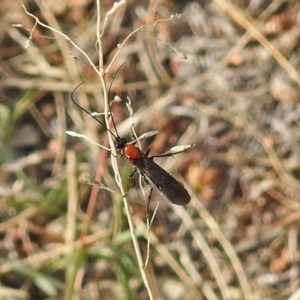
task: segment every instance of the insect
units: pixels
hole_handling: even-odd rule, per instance
[[[112,122],[116,133],[114,133],[101,121],[88,111],[79,105],[74,99],[74,94],[77,89],[82,83],[75,88],[71,94],[71,98],[73,103],[82,110],[89,115],[99,123],[107,130],[111,133],[115,140],[115,144],[117,151],[119,151],[121,155],[125,157],[126,161],[134,167],[134,171],[130,176],[130,183],[132,178],[137,171],[139,172],[150,189],[150,192],[147,201],[147,210],[152,194],[152,187],[150,183],[151,181],[158,189],[171,203],[179,205],[185,205],[189,203],[191,199],[189,194],[182,183],[178,181],[162,168],[153,161],[154,158],[159,157],[166,157],[181,153],[189,149],[192,145],[179,147],[177,151],[171,151],[159,155],[149,156],[150,149],[145,153],[133,144],[136,142],[130,142],[125,138],[121,138],[117,132],[115,123],[112,116]]]
[[[184,150],[171,154],[168,153],[155,156],[149,156],[149,150],[145,153],[133,144],[129,144],[126,139],[116,139],[116,148],[120,150],[122,155],[125,157],[126,161],[135,167],[134,171],[130,177],[131,179],[137,170],[142,176],[148,185],[150,189],[150,193],[148,197],[148,201],[150,200],[152,192],[152,188],[148,181],[148,179],[157,187],[166,198],[174,204],[181,205],[185,205],[190,202],[191,198],[187,191],[181,182],[178,181],[152,160],[156,157],[165,157],[174,155],[186,150]]]

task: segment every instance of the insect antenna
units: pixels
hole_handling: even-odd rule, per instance
[[[110,82],[110,84],[108,92],[108,101],[109,99],[112,86],[113,83],[116,76],[119,71],[124,65],[127,62],[123,62],[118,68],[115,73],[114,73]],[[112,122],[114,128],[117,136],[119,138],[115,139],[120,142],[123,139],[119,136],[116,126],[111,109],[111,107],[110,102],[108,106],[108,107]]]
[[[121,139],[120,138],[117,132],[117,135],[116,135],[101,121],[97,118],[91,113],[87,110],[78,104],[74,99],[74,95],[76,91],[84,82],[84,81],[82,82],[76,86],[74,90],[72,91],[71,95],[71,99],[74,104],[83,111],[95,120],[100,124],[108,131],[112,134],[112,135],[117,141]],[[109,108],[109,110],[111,114],[111,110]]]

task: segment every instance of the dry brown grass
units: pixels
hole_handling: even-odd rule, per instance
[[[35,19],[25,13],[19,1],[2,0],[0,11],[2,24],[0,28],[1,98],[0,111],[1,133],[0,205],[1,299],[150,299],[298,299],[300,274],[299,269],[299,253],[300,161],[299,157],[300,81],[299,71],[300,4],[288,1],[233,1],[217,0],[200,5],[198,1],[131,1],[108,16],[113,1],[101,1],[101,27],[108,17],[100,49],[97,45],[97,1],[28,1],[24,4],[27,10],[52,29],[35,24]],[[101,112],[105,110],[105,90],[99,78],[99,48],[107,85],[120,65],[125,61],[125,66],[118,72],[111,90],[111,98],[118,94],[124,101],[112,107],[120,136],[129,136],[132,122],[124,103],[130,98],[134,115],[133,121],[138,135],[153,130],[159,131],[156,136],[142,140],[143,150],[151,149],[151,153],[161,153],[178,144],[197,144],[188,153],[167,159],[157,159],[156,162],[185,184],[192,197],[191,203],[183,208],[167,202],[156,189],[151,202],[151,212],[160,201],[149,233],[146,227],[144,197],[136,177],[128,194],[130,217],[138,243],[134,249],[122,198],[111,163],[110,153],[85,140],[66,135],[65,131],[74,130],[109,148],[106,130],[71,104],[70,94],[80,82],[85,81],[74,97],[86,110]],[[125,186],[131,170],[122,158],[114,158]],[[147,239],[151,244],[149,261],[145,270],[137,263],[138,245],[144,262],[147,255]],[[86,184],[86,177],[93,178],[116,193]],[[168,19],[177,13],[182,14],[181,19]],[[76,43],[77,47],[57,32],[62,33]]]

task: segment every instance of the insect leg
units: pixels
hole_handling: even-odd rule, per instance
[[[137,171],[136,167],[130,175],[129,178],[129,187],[131,184],[132,179]]]
[[[125,193],[124,197],[127,195],[130,188],[132,179],[137,171],[136,167],[131,174],[130,174],[128,182],[128,187]]]
[[[179,151],[177,152],[171,153],[159,154],[151,156],[148,157],[152,159],[154,158],[161,157],[168,157],[176,155],[183,152],[184,151]]]

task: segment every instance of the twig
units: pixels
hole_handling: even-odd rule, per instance
[[[42,22],[35,16],[27,11],[26,7],[22,4],[22,6],[26,14],[30,16],[35,19],[37,24],[41,25],[41,26],[50,30],[58,34],[64,38],[72,44],[78,51],[82,53],[89,63],[93,68],[98,75],[99,73],[99,71],[90,58],[87,53],[78,46],[70,37],[63,33],[49,26]],[[31,31],[36,27],[36,23],[34,27]]]
[[[122,195],[125,210],[128,222],[132,240],[136,255],[140,271],[146,288],[148,293],[149,299],[154,299],[154,295],[151,286],[146,270],[144,269],[144,265],[140,247],[137,239],[131,213],[130,208],[126,194],[123,187],[120,173],[115,155],[111,155],[112,164],[115,174],[116,181],[120,189]],[[100,4],[100,0],[97,0],[97,41],[99,49],[99,58],[100,72],[99,76],[103,87],[103,95],[105,103],[105,117],[106,125],[109,126],[108,94],[106,89],[105,80],[105,74],[107,74],[103,72],[103,58],[101,38],[101,29],[100,25],[101,17],[100,11],[101,6]],[[108,132],[109,139],[112,150],[113,148],[113,153],[116,153],[116,150],[112,135]],[[122,47],[120,47],[117,52],[115,56],[112,60],[109,66],[106,70],[107,71],[113,63]],[[140,29],[137,29],[130,34],[124,41],[122,45],[127,41],[129,37]]]

